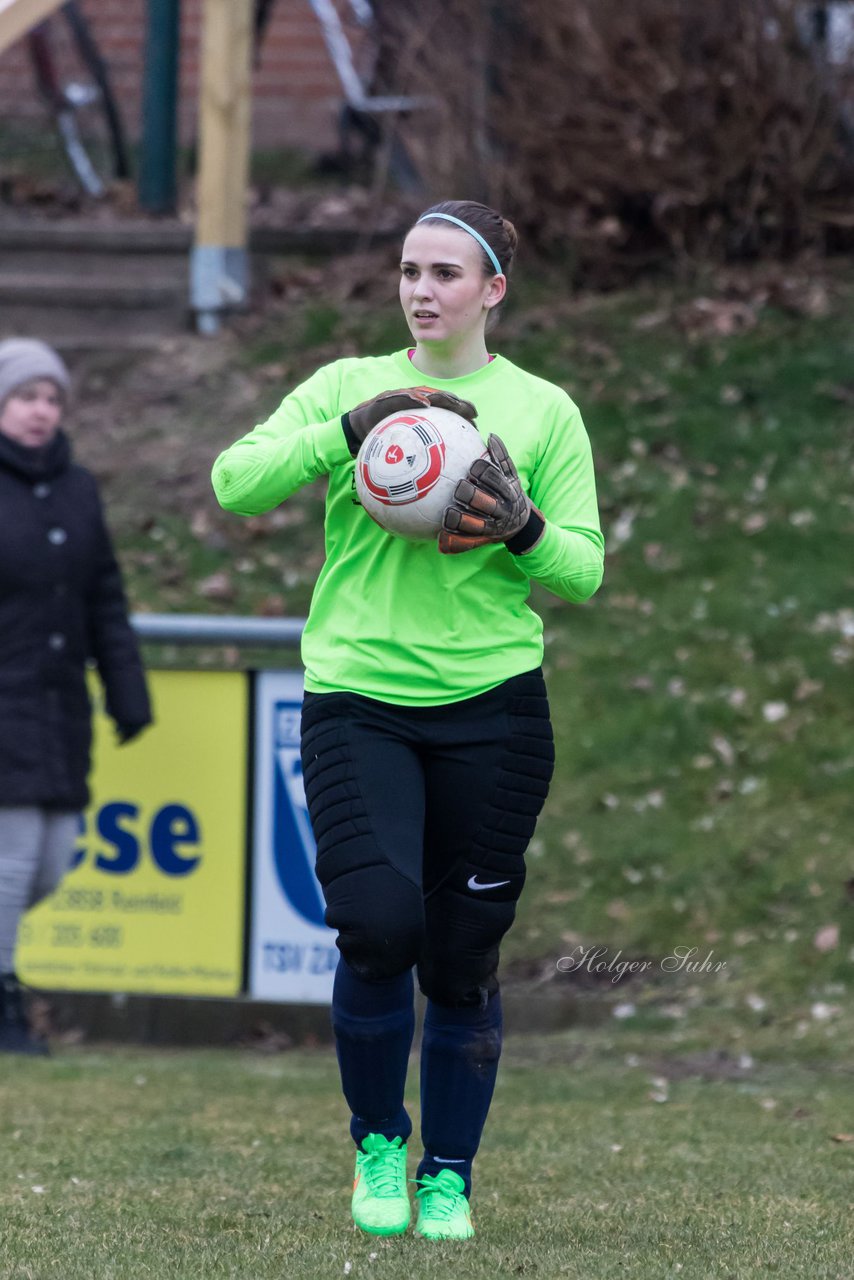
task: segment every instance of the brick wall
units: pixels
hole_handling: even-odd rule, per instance
[[[339,83],[308,0],[276,0],[259,67],[253,72],[253,143],[258,147],[299,146],[318,151],[332,143],[341,95]],[[139,135],[141,87],[147,0],[80,0],[108,64],[129,134],[134,138]],[[179,95],[179,125],[181,139],[186,142],[194,136],[198,87],[198,66],[202,0],[181,0],[181,29]],[[0,55],[0,122],[37,120],[44,113],[34,91],[26,50],[21,42]]]

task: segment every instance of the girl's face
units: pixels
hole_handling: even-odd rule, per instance
[[[50,379],[34,379],[14,389],[0,409],[0,432],[25,447],[40,447],[50,442],[56,433],[62,416],[63,402],[61,394],[56,385]]]
[[[483,269],[483,255],[478,243],[464,230],[424,222],[415,226],[405,238],[401,259],[400,301],[411,333],[417,343],[442,344],[450,348],[462,346],[473,337],[482,336],[489,311],[501,301],[506,291],[506,280],[503,275],[485,276]]]

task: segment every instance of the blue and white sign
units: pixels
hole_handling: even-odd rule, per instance
[[[263,672],[257,676],[255,698],[255,771],[252,915],[250,927],[249,993],[252,998],[295,1003],[329,1003],[338,955],[333,932],[324,925],[324,902],[314,871],[315,847],[305,800],[299,746],[300,719],[303,691],[301,672]]]

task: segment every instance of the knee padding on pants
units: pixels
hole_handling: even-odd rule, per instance
[[[487,900],[482,897],[471,903],[463,915],[458,910],[458,905],[472,896],[453,893],[445,897],[443,906],[435,899],[428,907],[429,935],[418,965],[417,974],[421,991],[438,1004],[451,1008],[478,1005],[500,988],[497,977],[501,941],[515,917],[516,901]]]
[[[351,876],[343,876],[327,889],[326,923],[338,932],[337,945],[346,962],[357,975],[369,981],[377,981],[392,978],[410,969],[416,964],[423,945],[424,923],[421,895],[417,887],[387,868],[371,868]],[[348,882],[367,878],[371,871],[370,885],[361,891],[354,884],[347,893]]]
[[[458,956],[456,965],[451,957],[437,961],[430,957],[422,957],[417,968],[418,985],[423,994],[438,1005],[448,1008],[457,1008],[481,1006],[499,991],[497,973],[499,958],[499,949],[497,945],[475,961],[465,962]]]

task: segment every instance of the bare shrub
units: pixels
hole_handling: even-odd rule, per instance
[[[801,11],[789,0],[531,0],[489,4],[484,0],[421,0],[416,17],[397,18],[398,73],[408,90],[432,92],[441,100],[438,111],[409,121],[410,144],[438,193],[487,199],[508,211],[540,248],[570,254],[583,268],[652,262],[667,256],[727,259],[789,255],[809,245],[824,249],[834,227],[843,234],[854,192],[854,150],[839,124],[842,87],[808,38]]]

